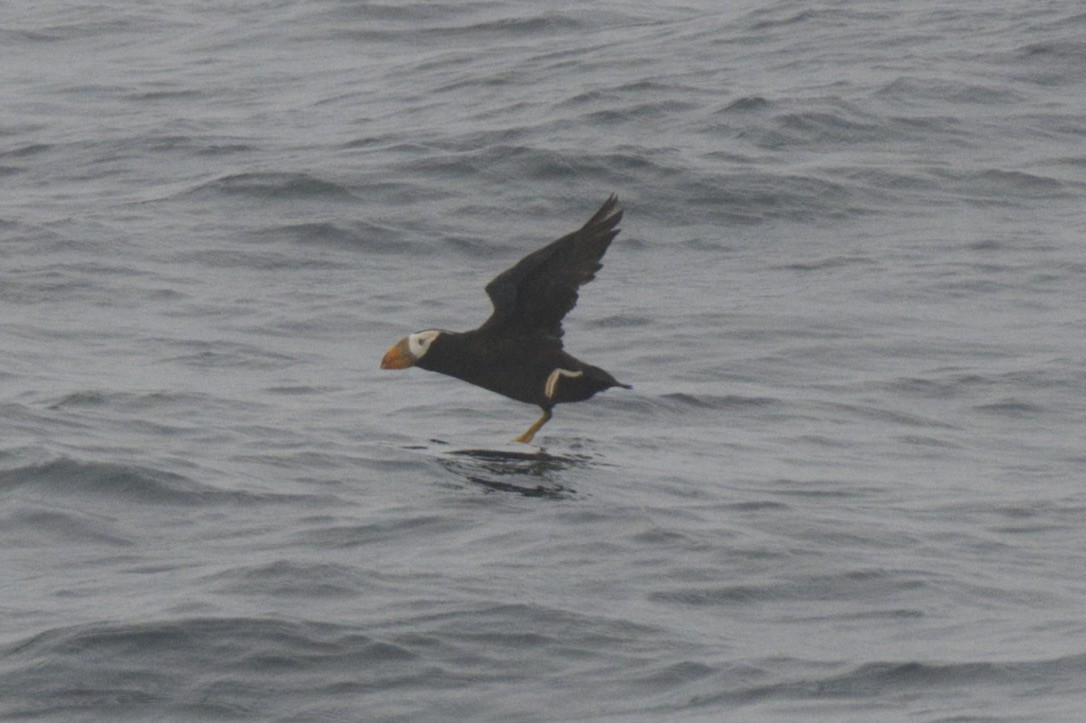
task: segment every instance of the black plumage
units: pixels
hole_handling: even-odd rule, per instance
[[[519,401],[538,405],[544,413],[517,441],[528,442],[548,419],[555,404],[582,401],[610,387],[631,388],[601,368],[580,361],[563,350],[562,318],[577,304],[579,286],[592,280],[602,266],[601,259],[620,229],[615,228],[623,216],[613,194],[583,227],[534,252],[494,278],[485,288],[495,310],[479,328],[464,333],[430,329],[407,336],[387,352],[381,368],[400,368],[414,366],[452,376]]]

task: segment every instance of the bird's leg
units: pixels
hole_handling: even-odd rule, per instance
[[[545,423],[551,419],[552,413],[549,408],[544,408],[541,417],[534,422],[525,432],[514,439],[514,441],[524,443],[530,443],[535,435]]]

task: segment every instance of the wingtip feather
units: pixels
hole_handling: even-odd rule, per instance
[[[585,225],[589,226],[604,223],[609,226],[613,226],[621,220],[623,211],[621,208],[617,208],[618,204],[618,198],[616,194],[611,193],[603,204],[599,209],[589,220]]]

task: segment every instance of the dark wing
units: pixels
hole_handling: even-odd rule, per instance
[[[579,286],[592,280],[596,271],[602,268],[601,259],[619,230],[615,228],[622,216],[616,196],[611,195],[591,219],[580,229],[555,241],[524,258],[515,265],[497,276],[485,287],[495,311],[479,330],[484,331],[506,331],[548,336],[560,341],[563,332],[561,324],[563,318],[577,303]]]

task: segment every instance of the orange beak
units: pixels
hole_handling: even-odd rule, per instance
[[[387,351],[382,360],[381,365],[381,369],[402,369],[415,365],[415,360],[408,348],[408,339],[405,337]]]

